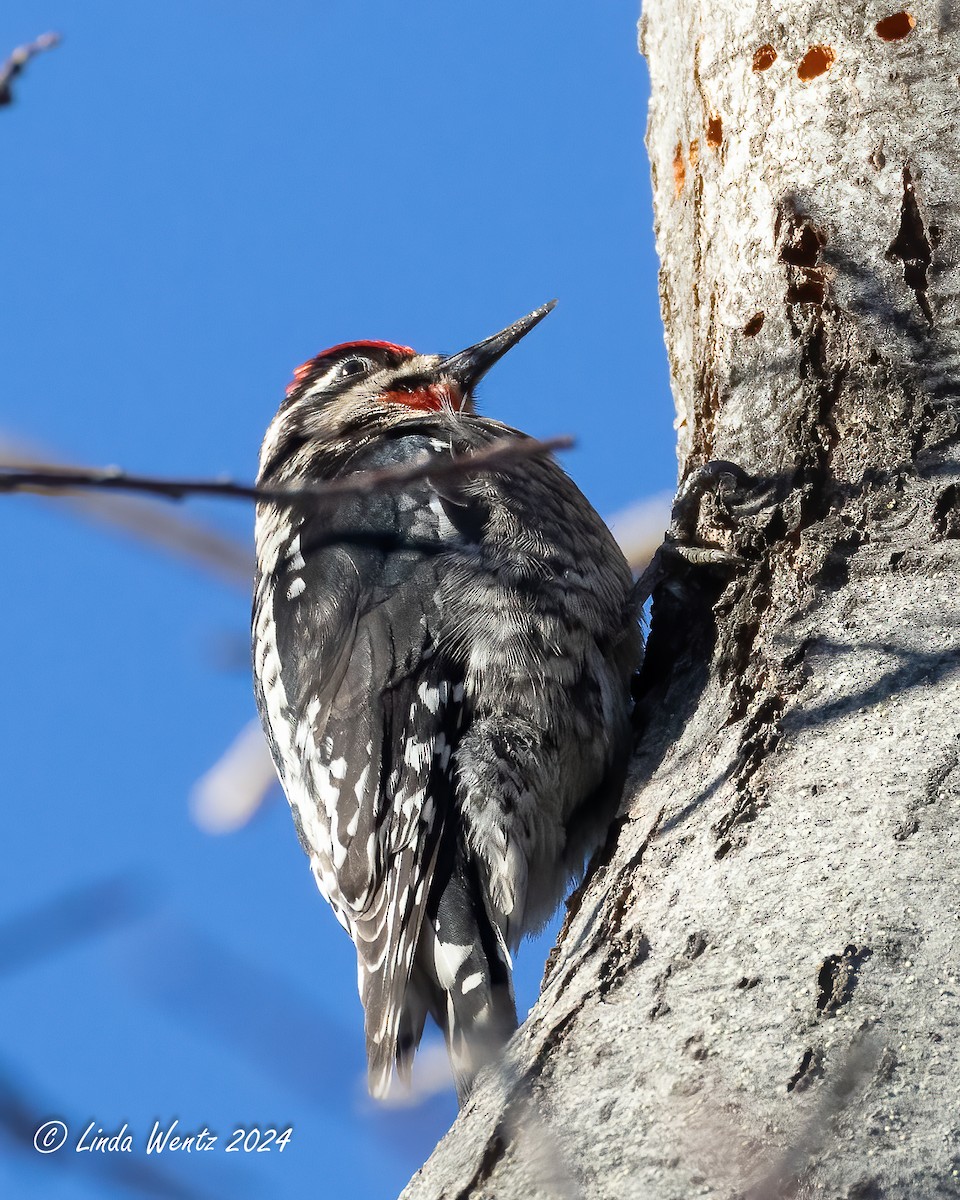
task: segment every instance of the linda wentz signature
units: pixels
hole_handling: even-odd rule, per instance
[[[164,1126],[156,1120],[143,1148],[147,1154],[208,1152],[221,1145],[221,1137],[204,1126],[201,1131],[189,1133],[180,1130],[179,1118]],[[225,1152],[259,1153],[284,1150],[292,1137],[292,1126],[284,1129],[235,1128],[228,1140],[224,1138],[221,1149]],[[94,1120],[81,1133],[73,1148],[75,1152],[132,1153],[134,1149],[134,1137],[126,1122],[114,1133],[107,1133]],[[69,1136],[68,1126],[61,1120],[47,1120],[36,1130],[33,1145],[40,1154],[53,1153],[63,1148]]]

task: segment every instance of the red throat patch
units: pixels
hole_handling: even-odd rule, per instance
[[[463,409],[464,397],[462,391],[455,382],[441,382],[418,388],[412,391],[396,390],[384,392],[381,398],[384,402],[402,404],[409,408],[422,411],[439,411],[445,408],[459,412]]]

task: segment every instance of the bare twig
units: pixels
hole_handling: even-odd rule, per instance
[[[177,556],[191,561],[228,582],[248,590],[254,573],[253,548],[241,540],[230,537],[196,517],[178,512],[154,498],[88,491],[84,492],[58,492],[42,498],[62,507],[66,505],[75,514],[117,527],[138,540],[151,544]],[[49,448],[0,429],[0,467],[33,470],[76,469],[76,464],[65,462]]]
[[[11,104],[13,100],[11,83],[21,73],[28,62],[37,55],[57,45],[61,39],[58,33],[47,33],[37,38],[34,42],[18,47],[0,67],[0,107]]]
[[[82,940],[97,937],[127,923],[138,920],[148,913],[154,902],[151,888],[138,876],[131,874],[104,878],[73,887],[0,922],[0,976],[15,972],[40,960],[69,948]]]
[[[301,487],[262,487],[225,480],[181,479],[133,475],[116,468],[97,469],[45,466],[29,468],[0,466],[0,492],[29,491],[56,493],[84,490],[132,492],[179,500],[189,496],[205,496],[282,504],[294,504],[307,500],[323,502],[378,491],[391,491],[428,478],[433,481],[465,477],[481,471],[497,470],[513,462],[570,448],[574,443],[570,437],[557,437],[546,440],[503,438],[478,451],[444,460],[433,458],[425,462],[359,472],[343,478]]]

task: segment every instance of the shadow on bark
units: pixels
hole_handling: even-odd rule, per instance
[[[872,707],[895,695],[903,693],[916,686],[941,682],[960,670],[960,644],[942,651],[930,652],[903,649],[888,642],[873,643],[867,642],[852,643],[846,646],[827,640],[818,639],[815,646],[818,652],[841,657],[846,654],[861,655],[866,651],[875,651],[898,658],[901,665],[884,673],[869,686],[841,698],[786,714],[782,722],[783,732],[787,734],[833,722],[848,714]]]

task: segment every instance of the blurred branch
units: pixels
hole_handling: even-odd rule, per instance
[[[165,1200],[212,1200],[212,1192],[198,1190],[172,1177],[152,1163],[124,1162],[122,1154],[110,1157],[66,1152],[39,1156],[34,1141],[37,1131],[55,1114],[58,1118],[67,1115],[63,1104],[41,1099],[32,1094],[4,1064],[0,1064],[0,1145],[26,1156],[35,1171],[43,1170],[77,1176],[79,1166],[83,1166],[84,1180],[92,1178],[94,1188],[103,1187],[102,1195],[117,1195],[117,1188],[134,1197],[156,1197]],[[75,1143],[83,1126],[73,1121],[71,1144]],[[234,1190],[237,1181],[231,1180]]]
[[[13,103],[12,83],[15,78],[20,75],[29,61],[39,54],[56,46],[61,39],[58,33],[48,33],[41,36],[31,43],[18,47],[0,67],[0,107]]]
[[[608,523],[632,570],[639,575],[650,562],[663,541],[665,531],[670,527],[673,493],[664,492],[637,502],[609,519]]]
[[[47,498],[69,503],[71,509],[81,515],[119,527],[135,537],[189,560],[213,572],[227,582],[249,590],[254,572],[253,550],[242,542],[228,537],[200,521],[169,510],[153,500],[116,493],[106,494],[92,490],[85,492],[59,491]],[[38,470],[51,468],[73,470],[78,468],[62,462],[47,449],[0,432],[0,462],[2,466]]]
[[[415,1066],[412,1092],[405,1103],[387,1107],[366,1098],[363,1040],[358,1028],[346,1022],[323,990],[308,992],[260,959],[251,958],[189,922],[164,915],[125,945],[125,979],[138,995],[146,998],[175,1020],[236,1055],[297,1100],[319,1110],[336,1137],[345,1123],[362,1113],[372,1152],[388,1151],[408,1158],[412,1152],[428,1156],[439,1131],[447,1127],[457,1113],[446,1051],[438,1039],[435,1051]]]
[[[65,891],[35,907],[12,917],[0,924],[0,975],[4,975],[124,924],[142,918],[153,906],[150,890],[139,877],[131,874],[98,880]]]
[[[304,500],[325,501],[377,491],[391,491],[425,479],[433,481],[465,477],[480,471],[494,470],[513,462],[570,448],[574,442],[568,436],[545,440],[502,438],[482,450],[445,460],[436,460],[359,472],[346,477],[303,487],[262,487],[225,480],[185,479],[133,475],[116,468],[94,469],[49,466],[25,467],[0,466],[0,492],[29,491],[56,493],[83,490],[132,492],[178,500],[191,496],[205,496],[282,504],[295,504]]]
[[[207,833],[219,834],[231,832],[247,824],[260,808],[269,792],[277,783],[276,771],[258,720],[248,723],[218,760],[197,782],[191,795],[191,814],[196,824]]]
[[[181,1022],[236,1053],[300,1099],[329,1108],[342,1116],[343,1098],[351,1094],[364,1058],[362,1034],[344,1021],[324,992],[306,992],[264,961],[250,957],[185,919],[161,912],[155,921],[125,943],[121,960],[126,981],[139,997],[145,997]],[[314,946],[308,936],[303,946]]]

